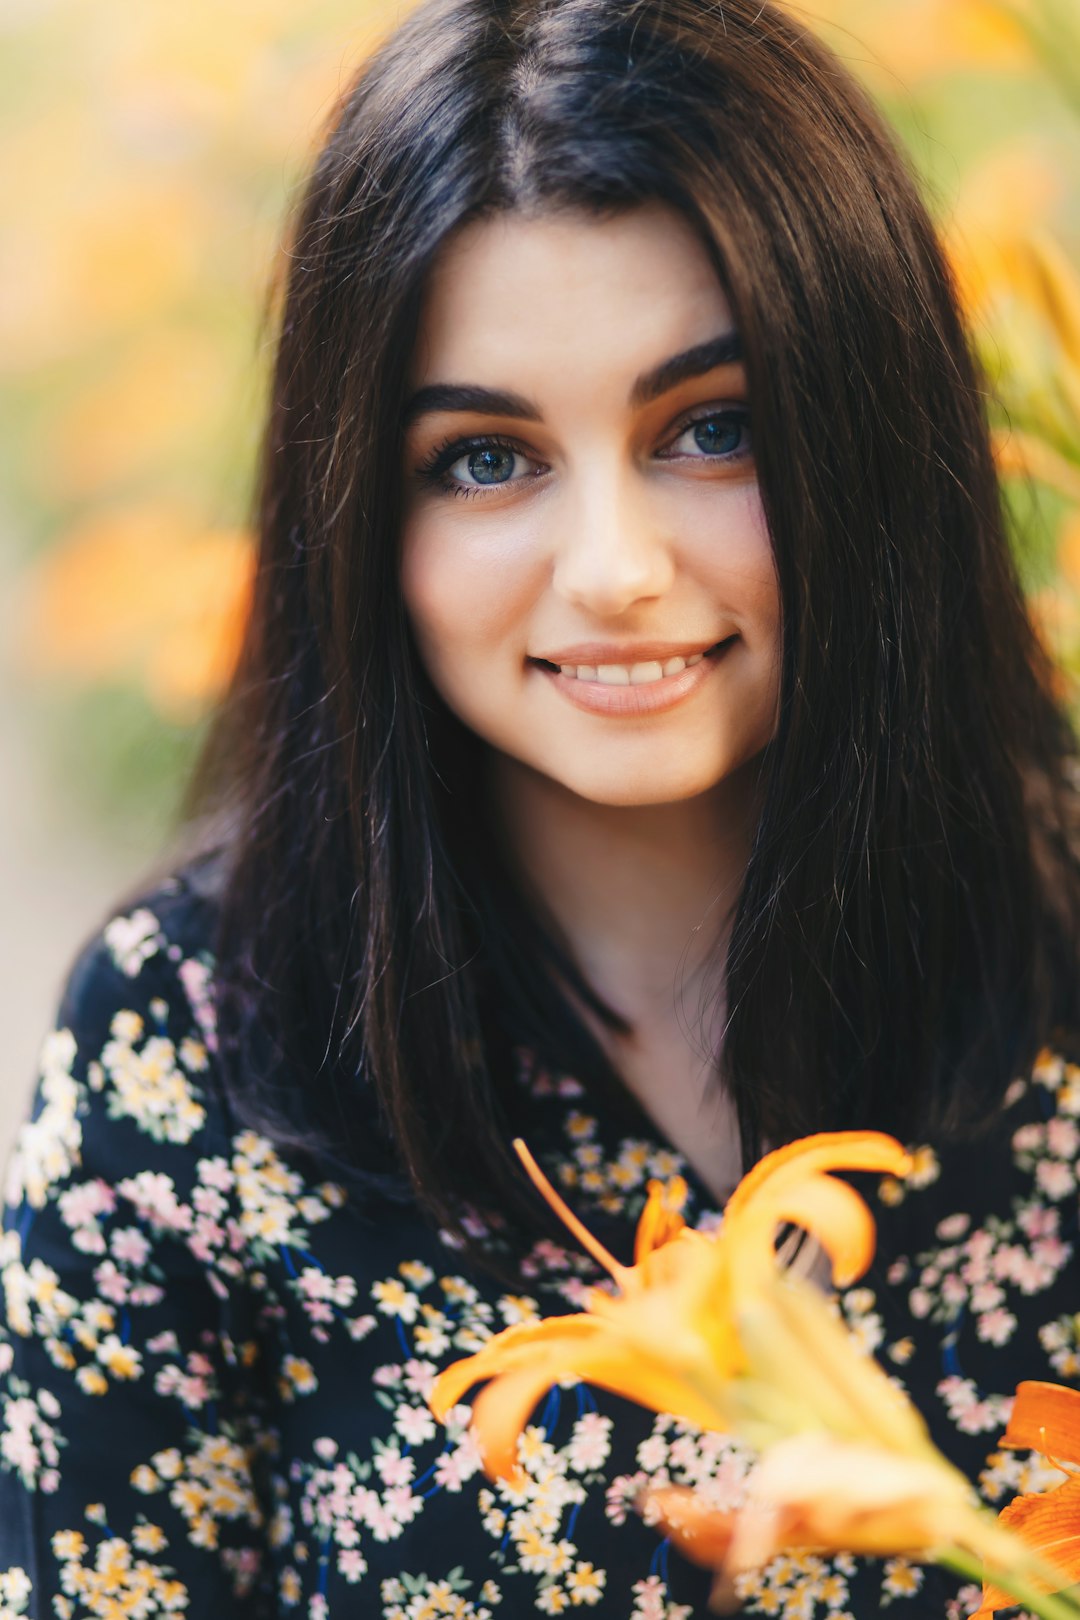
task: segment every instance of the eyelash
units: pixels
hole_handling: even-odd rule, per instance
[[[527,458],[527,452],[515,441],[495,433],[448,440],[437,446],[418,469],[418,476],[425,485],[440,492],[470,498],[487,494],[518,480],[506,480],[501,484],[468,484],[449,479],[446,475],[452,465],[464,455],[476,449],[500,448]],[[718,420],[735,420],[747,431],[750,423],[749,410],[743,407],[720,410],[711,410],[685,420],[673,436],[673,442],[700,423]],[[737,462],[750,457],[750,450],[741,449],[729,455],[712,457],[705,455],[688,459],[708,461]]]

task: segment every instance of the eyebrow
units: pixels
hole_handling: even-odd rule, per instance
[[[534,422],[543,421],[542,412],[535,403],[515,392],[476,385],[447,383],[427,385],[416,391],[407,402],[402,415],[402,427],[408,427],[424,415],[436,412],[470,412],[480,414],[503,415]],[[733,331],[694,346],[663,361],[636,379],[630,391],[630,405],[637,410],[687,380],[743,359],[743,351],[739,334]]]

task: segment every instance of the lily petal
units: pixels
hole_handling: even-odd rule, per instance
[[[496,1335],[476,1353],[452,1363],[435,1380],[428,1398],[428,1404],[437,1421],[444,1422],[447,1414],[473,1384],[517,1367],[516,1352],[525,1349],[533,1355],[540,1353],[536,1348],[558,1340],[561,1347],[566,1341],[589,1338],[605,1330],[607,1325],[586,1314],[574,1314],[532,1322],[515,1324]]]
[[[1036,1450],[1052,1460],[1080,1465],[1080,1391],[1056,1383],[1030,1380],[1018,1384],[1013,1409],[1001,1445],[1012,1448]]]
[[[685,1178],[675,1177],[666,1185],[655,1179],[648,1183],[648,1198],[637,1227],[634,1257],[635,1265],[640,1265],[649,1254],[671,1241],[687,1226],[681,1212],[686,1200],[688,1188]]]
[[[517,1478],[516,1441],[538,1402],[554,1384],[571,1375],[658,1412],[671,1413],[707,1430],[726,1429],[725,1415],[691,1381],[679,1377],[665,1362],[644,1355],[612,1334],[591,1338],[567,1336],[562,1342],[554,1339],[543,1349],[534,1346],[512,1356],[475,1399],[472,1423],[486,1471],[492,1477]],[[444,1411],[450,1409],[441,1398]]]
[[[834,1436],[852,1441],[861,1440],[910,1457],[927,1457],[933,1450],[927,1429],[914,1406],[897,1390],[875,1359],[857,1349],[847,1328],[836,1319],[822,1295],[810,1283],[777,1277],[760,1296],[738,1312],[738,1332],[746,1350],[748,1374],[744,1395],[751,1396],[758,1387],[765,1392],[759,1422],[768,1420],[770,1404],[786,1393],[793,1409],[800,1404],[804,1414],[800,1428],[814,1430],[827,1427]],[[781,1412],[784,1429],[794,1427],[790,1412]],[[766,1443],[770,1436],[760,1433],[754,1443]]]
[[[784,1221],[794,1223],[815,1237],[829,1255],[835,1284],[846,1287],[866,1271],[873,1257],[876,1238],[875,1221],[862,1196],[848,1184],[827,1176],[815,1175],[778,1188],[775,1195],[763,1194],[759,1215],[761,1240],[772,1245],[777,1225]],[[752,1251],[747,1260],[754,1264]],[[749,1226],[749,1214],[743,1217]]]
[[[1002,1525],[1016,1531],[1030,1547],[1060,1571],[1060,1580],[1056,1586],[1040,1583],[1043,1590],[1059,1591],[1080,1581],[1080,1478],[1071,1478],[1046,1493],[1027,1493],[1016,1498],[998,1515]],[[1017,1600],[991,1584],[984,1587],[979,1616],[989,1615],[998,1609],[1014,1605]]]
[[[875,1171],[896,1175],[905,1175],[911,1167],[911,1157],[895,1138],[876,1131],[853,1131],[820,1133],[795,1141],[768,1154],[749,1170],[731,1195],[725,1210],[725,1224],[733,1215],[739,1217],[746,1206],[756,1199],[768,1184],[793,1175],[795,1179],[832,1170]]]

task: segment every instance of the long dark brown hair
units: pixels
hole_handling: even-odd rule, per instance
[[[484,745],[449,712],[420,665],[398,587],[403,395],[425,279],[438,251],[464,222],[501,210],[575,209],[603,215],[658,198],[684,213],[710,251],[743,341],[760,483],[775,556],[783,624],[780,720],[762,766],[761,811],[727,953],[723,1068],[738,1107],[744,1159],[809,1129],[875,1123],[907,1137],[984,1118],[1045,1039],[1078,1023],[1080,886],[1074,836],[1073,734],[1027,614],[1006,537],[985,419],[986,391],[970,354],[948,269],[906,164],[867,98],[836,58],[784,11],[758,0],[427,0],[364,65],[333,120],[296,213],[276,314],[276,361],[258,485],[258,576],[243,657],[202,759],[190,803],[213,821],[220,844],[219,1011],[226,1078],[241,1107],[293,1142],[366,1176],[395,1171],[438,1221],[457,1231],[462,1200],[525,1215],[524,1182],[509,1151],[516,1046],[631,1109],[617,1075],[572,1004],[572,994],[624,1032],[515,883],[489,815]]]

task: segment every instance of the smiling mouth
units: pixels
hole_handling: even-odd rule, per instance
[[[738,637],[734,634],[704,650],[699,657],[708,658],[716,656]],[[560,673],[560,666],[550,661],[539,658],[531,658],[527,660],[537,667],[556,673]],[[644,684],[653,684],[651,681]]]

